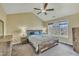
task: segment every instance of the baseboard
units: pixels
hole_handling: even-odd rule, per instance
[[[67,45],[73,47],[73,45],[67,43],[61,42],[59,42],[59,43]]]

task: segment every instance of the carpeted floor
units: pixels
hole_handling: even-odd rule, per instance
[[[38,56],[79,56],[79,54],[73,50],[73,48],[71,46],[63,44],[60,43],[60,44],[52,48],[41,54]]]
[[[78,56],[79,54],[74,51],[73,52],[73,48],[67,45],[65,45],[60,43],[56,46],[51,48],[44,52],[37,55],[38,56]],[[34,51],[34,50],[31,45],[27,44],[22,44],[24,45],[19,44],[21,45],[15,45],[13,48],[12,55],[15,56],[35,56],[36,55]]]
[[[12,56],[32,56],[36,55],[34,52],[33,48],[31,48],[33,47],[28,44],[24,44],[22,45],[20,44],[18,45],[13,46],[12,52]]]

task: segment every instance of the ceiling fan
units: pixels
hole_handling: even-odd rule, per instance
[[[54,8],[48,9],[47,8],[48,3],[44,3],[43,6],[43,8],[39,9],[40,8],[35,8],[33,9],[38,10],[40,11],[36,14],[45,13],[43,14],[47,15],[47,11],[54,11]]]

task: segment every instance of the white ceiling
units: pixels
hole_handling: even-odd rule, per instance
[[[44,5],[40,3],[41,4],[37,3],[4,3],[2,4],[4,9],[7,14],[11,14],[20,13],[32,12],[44,21],[52,20],[56,18],[65,16],[77,13],[79,12],[79,3],[75,3],[73,4],[69,3],[71,4],[65,3],[66,4],[62,3],[49,3],[47,8],[53,8],[56,10],[48,12],[47,11],[48,15],[45,15],[42,13],[38,15],[37,14],[38,11],[37,11],[32,8],[40,8]]]

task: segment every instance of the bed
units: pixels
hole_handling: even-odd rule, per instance
[[[45,34],[42,34],[38,35],[30,35],[28,38],[29,41],[34,48],[36,53],[38,52],[42,52],[58,44],[58,38],[56,37],[50,36],[52,35]]]

